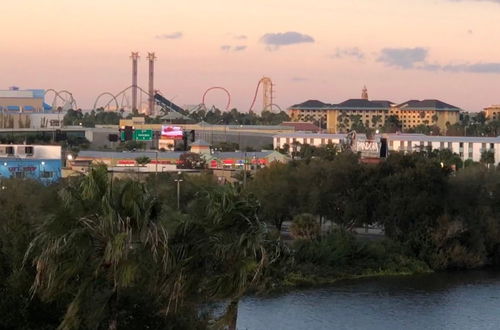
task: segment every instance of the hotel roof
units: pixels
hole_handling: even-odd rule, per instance
[[[376,109],[384,110],[389,108],[391,103],[390,101],[371,101],[364,99],[350,99],[345,101],[334,106],[335,109]]]
[[[309,100],[299,104],[293,105],[287,109],[313,110],[324,110],[328,109],[347,110],[362,110],[366,109],[371,110],[386,110],[395,105],[393,102],[386,100],[349,99],[338,104],[330,104],[322,102],[318,100]],[[460,111],[461,109],[457,107],[435,99],[425,99],[423,100],[410,100],[400,104],[396,107],[406,110],[424,110],[447,111]]]
[[[321,109],[326,108],[331,106],[330,104],[324,103],[318,100],[308,100],[308,101],[290,106],[289,109]]]
[[[426,99],[421,101],[419,100],[410,100],[398,105],[398,107],[404,110],[426,110],[449,111],[459,111],[460,108],[435,99]]]

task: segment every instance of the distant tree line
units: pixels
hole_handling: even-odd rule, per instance
[[[229,111],[224,111],[214,108],[209,110],[200,109],[186,115],[190,119],[168,120],[169,123],[192,123],[205,122],[210,124],[231,125],[278,125],[285,121],[291,120],[285,112],[276,113],[269,111],[264,111],[259,114],[253,112],[249,113],[243,112],[239,112],[236,108]],[[88,112],[84,112],[80,110],[68,110],[63,119],[63,125],[70,126],[96,127],[94,125],[118,125],[120,119],[124,118],[141,117],[145,117],[148,124],[155,124],[166,123],[167,121],[162,118],[164,114],[154,117],[150,117],[140,113],[136,110],[126,116],[124,111],[106,111],[102,108]]]

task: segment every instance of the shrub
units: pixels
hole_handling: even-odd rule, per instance
[[[318,222],[313,214],[304,213],[295,216],[292,223],[291,228],[290,227],[292,237],[299,239],[309,239],[307,240],[313,239],[319,236],[321,228]]]

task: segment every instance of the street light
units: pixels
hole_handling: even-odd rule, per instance
[[[39,175],[39,179],[43,178],[42,173],[43,167],[45,164],[44,160],[43,162],[42,160],[39,166],[38,165]]]
[[[177,209],[180,210],[180,184],[183,180],[180,177],[181,173],[180,171],[177,173],[179,177],[178,179],[174,179],[174,183],[175,181],[177,184]]]

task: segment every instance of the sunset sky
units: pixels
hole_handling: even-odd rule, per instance
[[[368,87],[370,99],[387,99],[397,103],[412,99],[437,98],[467,110],[477,111],[491,104],[500,104],[500,0],[253,0],[180,1],[150,0],[16,0],[2,2],[2,31],[0,35],[0,90],[16,84],[22,88],[65,89],[72,92],[81,108],[91,108],[97,95],[105,91],[116,93],[131,84],[130,51],[140,51],[139,86],[147,88],[147,52],[153,51],[157,54],[155,87],[179,105],[200,103],[204,91],[211,86],[223,86],[231,92],[234,107],[247,112],[252,100],[258,80],[266,75],[275,83],[275,102],[283,108],[310,99],[333,103],[360,96],[364,84]],[[207,97],[207,105],[225,106],[225,98],[221,92],[215,91]],[[262,105],[260,94],[257,109]]]

